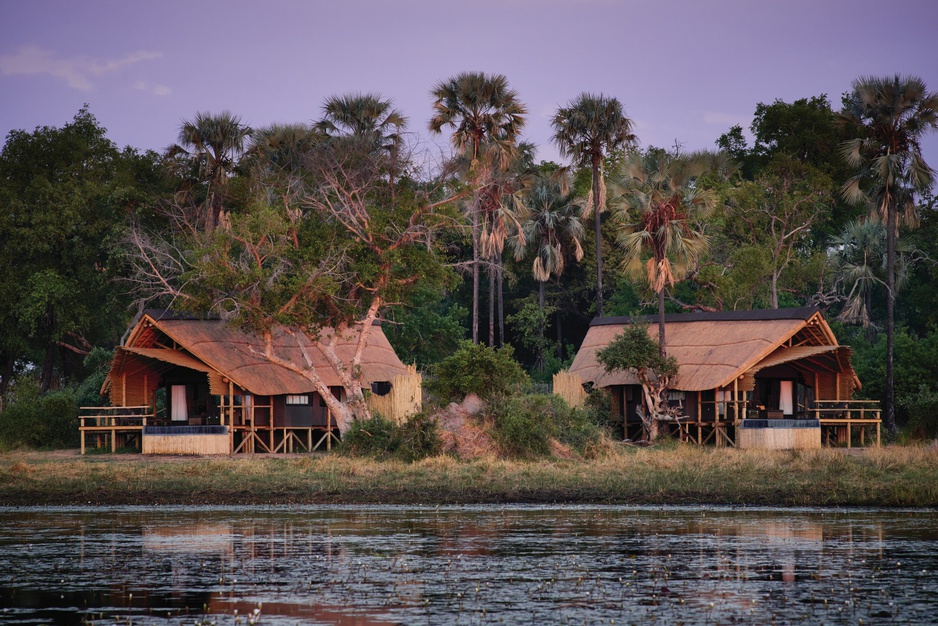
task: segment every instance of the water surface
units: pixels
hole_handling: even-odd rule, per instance
[[[242,507],[0,508],[0,623],[266,624],[319,623],[323,624],[654,623],[926,623],[938,619],[938,522],[935,511],[814,510],[528,506],[429,507]]]

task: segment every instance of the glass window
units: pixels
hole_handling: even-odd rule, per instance
[[[287,395],[285,401],[287,405],[309,405],[309,396],[305,394],[300,395]]]

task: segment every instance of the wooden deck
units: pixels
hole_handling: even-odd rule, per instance
[[[88,438],[93,440],[96,448],[109,446],[111,452],[115,452],[117,448],[132,445],[142,450],[142,434],[144,426],[155,423],[156,415],[154,410],[146,406],[119,406],[117,407],[80,407],[79,426],[81,445],[81,454],[85,455]]]
[[[235,424],[229,427],[229,453],[295,453],[299,452],[330,451],[333,445],[339,443],[338,431],[321,426],[273,426],[255,423],[253,417],[254,411],[244,411],[244,415],[239,415],[235,406]],[[144,428],[149,425],[174,425],[165,419],[159,419],[153,407],[141,406],[113,407],[81,407],[79,419],[81,454],[85,454],[88,447],[97,448],[106,448],[113,452],[120,448],[132,446],[142,451],[142,441]],[[264,406],[258,406],[254,409],[271,408]]]
[[[872,445],[881,446],[881,410],[878,402],[870,400],[816,401],[814,408],[799,407],[798,415],[808,419],[819,419],[822,432],[822,443],[828,447],[841,446],[851,449],[855,438],[860,446]],[[735,434],[741,421],[750,417],[756,417],[745,401],[704,402],[699,406],[712,405],[713,419],[699,417],[702,411],[698,410],[698,417],[680,419],[672,425],[674,432],[681,440],[702,445],[711,443],[719,447],[736,447]],[[866,437],[869,432],[869,443]]]

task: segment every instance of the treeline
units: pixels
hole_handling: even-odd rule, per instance
[[[748,142],[741,126],[726,130],[710,153],[689,153],[678,143],[668,148],[642,146],[624,107],[615,98],[585,93],[555,113],[554,140],[569,164],[538,161],[537,147],[523,141],[526,106],[504,77],[467,72],[438,83],[431,92],[433,114],[429,130],[451,140],[452,156],[417,153],[405,115],[378,94],[329,97],[315,122],[252,128],[232,113],[198,113],[181,127],[175,144],[162,154],[118,148],[86,107],[63,127],[9,133],[0,160],[0,397],[81,389],[81,404],[95,401],[88,390],[108,366],[107,355],[144,305],[210,311],[261,334],[275,324],[307,329],[377,317],[403,360],[430,368],[468,340],[507,347],[535,380],[546,381],[569,362],[594,316],[815,305],[824,310],[843,343],[851,345],[864,396],[888,400],[887,335],[895,335],[895,404],[900,424],[912,420],[927,430],[938,403],[938,293],[933,289],[938,232],[932,183],[916,159],[920,136],[935,127],[936,96],[891,78],[903,98],[891,109],[904,143],[884,157],[877,150],[876,111],[866,105],[863,79],[834,106],[826,95],[757,105]],[[895,283],[894,331],[890,331],[888,285]],[[898,235],[890,256],[890,231]]]

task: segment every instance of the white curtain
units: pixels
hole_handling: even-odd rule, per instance
[[[171,388],[171,421],[188,421],[188,411],[186,397],[186,389],[185,385],[173,385]]]
[[[794,413],[793,408],[793,381],[787,380],[782,380],[780,383],[780,391],[779,408],[784,415],[791,415]]]

